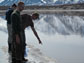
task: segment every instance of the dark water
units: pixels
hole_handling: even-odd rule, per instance
[[[33,33],[30,28],[28,28],[25,30],[26,34],[26,40],[27,44],[31,44],[40,49],[45,55],[53,58],[56,59],[57,63],[84,63],[84,16],[72,15],[56,14],[41,14],[40,17],[40,19],[36,21],[34,21],[35,25],[35,28],[37,32],[43,43],[43,45],[39,45],[38,42],[38,41],[35,37]],[[0,37],[0,41],[0,45],[1,44],[3,44],[3,47],[4,46],[7,45],[7,43],[4,42],[6,42],[7,40],[7,36],[5,39],[1,37],[3,37],[6,35],[3,35],[3,32]],[[1,21],[0,26],[1,30],[1,31],[5,32],[6,31],[5,26],[2,26],[1,24],[5,25]],[[3,54],[0,50],[0,59],[1,57],[3,58],[2,55]],[[3,60],[2,58],[0,61],[4,61]],[[5,41],[2,43],[1,42],[2,42]],[[0,62],[2,63],[4,62]],[[2,28],[3,27],[3,30]],[[2,48],[1,46],[0,47]]]

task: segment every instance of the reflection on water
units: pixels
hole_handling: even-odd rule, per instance
[[[27,28],[26,31],[26,41],[28,45],[29,43],[35,45],[37,47],[39,47],[44,54],[56,59],[57,61],[57,63],[84,63],[84,49],[83,51],[84,47],[84,16],[72,16],[55,14],[41,14],[40,19],[40,20],[33,22],[35,23],[35,27],[43,43],[43,45],[41,46],[36,43],[37,42],[38,42],[34,35],[33,34],[30,28]],[[0,21],[0,30],[3,31],[5,30],[6,32],[6,25],[3,25],[7,23],[5,22]],[[2,28],[3,26],[3,30]]]

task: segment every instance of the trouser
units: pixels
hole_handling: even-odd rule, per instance
[[[11,24],[7,24],[8,34],[8,49],[9,53],[11,50],[12,38],[12,31]]]
[[[17,45],[15,36],[13,36],[13,40],[12,51],[12,58],[15,58],[17,60],[22,60],[24,58],[25,48],[26,44],[25,43],[25,35],[24,30],[22,33],[21,31],[19,35],[20,39],[20,44],[18,44]],[[14,35],[15,35],[15,34],[14,33]]]

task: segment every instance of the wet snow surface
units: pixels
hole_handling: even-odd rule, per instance
[[[39,45],[37,40],[33,34],[33,33],[30,28],[31,27],[26,28],[25,32],[26,34],[26,40],[27,46],[29,53],[28,51],[28,55],[29,56],[25,57],[29,59],[29,62],[27,63],[84,63],[84,49],[83,51],[84,47],[84,16],[74,16],[76,15],[72,16],[55,14],[41,14],[40,17],[40,19],[34,22],[35,24],[35,28],[43,43],[43,45]],[[7,33],[6,20],[5,22],[4,17],[1,16],[0,19],[0,63],[11,63],[10,58],[10,56],[7,52],[7,37],[8,37]]]
[[[0,56],[1,60],[0,58],[0,63],[11,63],[11,59],[9,53],[8,55],[8,51],[7,48],[8,50],[7,41],[7,36],[8,38],[7,33],[6,20],[4,20],[4,19],[0,17]],[[41,49],[36,48],[32,45],[27,45],[28,50],[27,54],[28,52],[28,57],[25,58],[28,58],[29,61],[25,63],[56,63],[56,60],[44,55],[40,50]],[[4,32],[5,32],[5,33],[4,34]]]

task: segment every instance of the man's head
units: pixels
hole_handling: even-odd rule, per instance
[[[13,4],[12,7],[14,10],[16,9],[17,5],[15,4]]]
[[[32,16],[33,21],[34,20],[39,19],[39,14],[37,13],[33,13]]]
[[[19,11],[25,10],[24,9],[24,3],[23,2],[19,2],[17,7]]]

